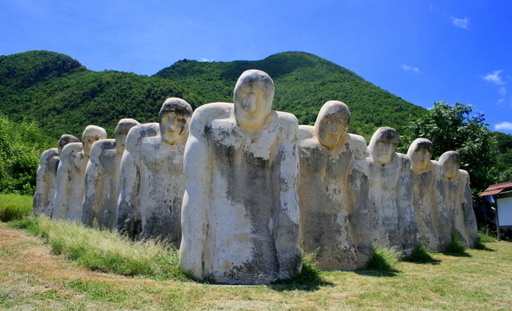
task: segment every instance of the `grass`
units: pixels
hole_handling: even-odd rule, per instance
[[[9,226],[25,229],[31,233],[43,237],[51,247],[51,251],[55,254],[61,254],[71,260],[92,270],[115,273],[128,276],[141,275],[156,278],[163,278],[186,279],[185,275],[178,267],[178,250],[153,240],[138,242],[134,242],[114,232],[97,230],[85,227],[79,223],[51,220],[45,217],[23,219],[11,222]]]
[[[396,265],[399,259],[399,253],[395,249],[389,248],[374,247],[372,254],[366,265],[366,270],[370,270],[375,271],[381,273],[392,273],[397,272]]]
[[[0,221],[5,222],[17,219],[21,219],[28,216],[32,215],[32,207],[33,197],[27,195],[5,194],[0,194]]]
[[[452,232],[451,235],[451,242],[445,247],[444,252],[446,254],[454,256],[469,256],[469,255],[466,250],[467,250],[466,247],[459,236],[456,232]]]
[[[438,260],[434,259],[430,253],[428,251],[423,244],[419,243],[410,255],[403,260],[405,261],[424,264],[430,263],[433,264],[438,264],[439,262]]]
[[[430,254],[420,246],[407,261],[398,261],[397,252],[376,248],[367,269],[353,272],[321,271],[316,268],[310,255],[305,254],[303,273],[267,286],[232,286],[198,283],[187,278],[177,267],[177,251],[153,242],[135,243],[114,233],[85,228],[79,224],[53,221],[43,217],[26,217],[0,225],[0,309],[25,310],[260,310],[398,310],[465,310],[469,309],[508,310],[512,302],[511,264],[512,260],[512,242],[485,242],[486,251],[474,249],[461,249],[455,238],[451,252]],[[12,227],[27,230],[32,236]]]

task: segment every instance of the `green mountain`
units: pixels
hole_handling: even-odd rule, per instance
[[[77,61],[66,55],[45,51],[31,51],[0,57],[0,111],[14,121],[35,121],[47,134],[56,138],[65,132],[79,136],[86,125],[93,124],[105,127],[111,136],[117,121],[121,118],[130,117],[142,122],[155,122],[160,105],[168,97],[175,96],[184,98],[194,107],[210,102],[223,101],[232,101],[233,88],[240,74],[247,69],[260,69],[265,71],[274,79],[276,90],[274,109],[294,113],[302,124],[313,124],[320,108],[326,101],[336,99],[348,104],[352,112],[351,131],[369,138],[375,129],[381,126],[391,126],[400,130],[408,121],[421,115],[425,110],[406,101],[366,81],[353,72],[315,55],[299,52],[289,52],[276,54],[259,61],[201,62],[190,60],[181,60],[150,77],[123,72],[111,71],[96,72],[87,69]]]

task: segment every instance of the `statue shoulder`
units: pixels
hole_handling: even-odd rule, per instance
[[[52,158],[57,157],[59,156],[57,148],[52,148],[45,150],[42,154],[40,158],[40,164],[45,164]]]
[[[131,150],[137,147],[140,142],[146,137],[157,136],[159,133],[159,123],[153,122],[155,123],[148,123],[137,125],[131,128],[128,133],[126,140],[126,150]]]
[[[213,120],[217,119],[228,118],[232,113],[235,106],[231,103],[219,102],[215,102],[202,105],[195,110],[192,116],[190,123],[190,135],[198,134],[202,134],[204,132],[205,126],[209,125]]]
[[[91,160],[100,157],[104,150],[110,149],[114,149],[115,147],[115,139],[103,139],[95,142],[92,146],[90,154],[90,158]]]

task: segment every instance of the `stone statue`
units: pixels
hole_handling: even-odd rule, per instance
[[[430,140],[423,138],[417,138],[409,147],[407,154],[411,164],[411,177],[413,192],[413,204],[415,213],[418,232],[418,242],[423,244],[430,251],[438,252],[442,250],[439,235],[439,226],[437,208],[439,201],[439,194],[435,185],[435,166],[431,160],[433,153],[433,146]]]
[[[82,205],[84,197],[84,178],[85,170],[87,165],[92,144],[98,140],[106,139],[107,135],[106,131],[102,128],[94,125],[88,125],[85,129],[82,135],[82,143],[77,142],[68,144],[63,148],[57,172],[56,185],[56,190],[52,218],[73,220],[76,221],[81,221],[82,211]]]
[[[478,237],[477,232],[477,226],[475,214],[472,205],[472,198],[469,179],[469,175],[467,171],[459,169],[461,164],[461,158],[458,152],[454,151],[447,151],[441,155],[438,164],[438,175],[437,186],[438,190],[441,194],[443,203],[440,207],[442,213],[447,214],[450,224],[442,223],[440,225],[450,229],[460,237],[462,242],[468,247],[474,247]],[[450,233],[446,230],[443,232],[444,240],[449,239],[445,236]]]
[[[384,247],[394,247],[405,255],[409,255],[416,245],[416,238],[417,230],[412,198],[411,169],[409,159],[404,155],[395,152],[399,143],[399,136],[395,129],[387,127],[381,127],[373,135],[368,147],[370,155],[367,159],[369,179],[369,212],[372,241],[375,246]]]
[[[197,279],[230,284],[265,284],[277,279],[287,278],[301,271],[302,264],[300,248],[300,214],[297,190],[299,163],[297,144],[298,121],[291,113],[273,111],[271,107],[274,95],[274,85],[272,79],[264,72],[257,70],[247,70],[239,77],[234,90],[234,103],[212,103],[201,106],[195,111],[191,121],[190,133],[185,150],[184,168],[185,172],[185,189],[182,214],[182,240],[180,250],[180,266]]]
[[[40,162],[37,172],[36,183],[36,189],[33,202],[33,215],[36,216],[43,214],[50,217],[52,214],[52,207],[56,189],[56,180],[57,168],[60,160],[59,156],[62,152],[63,147],[69,143],[80,141],[74,135],[65,134],[60,137],[58,144],[58,148],[53,148],[45,150],[41,155]]]
[[[115,139],[106,139],[100,140],[94,143],[91,149],[89,163],[87,164],[85,176],[85,193],[83,205],[82,221],[85,225],[103,229],[115,229],[115,224],[117,213],[117,205],[119,193],[119,175],[121,158],[125,149],[125,143],[128,132],[132,127],[139,124],[135,119],[124,118],[119,121],[114,133]]]
[[[121,162],[121,186],[118,205],[117,230],[131,237],[141,239],[156,238],[179,247],[181,239],[181,208],[184,189],[183,178],[183,155],[186,141],[188,134],[189,120],[192,114],[192,108],[187,102],[179,98],[168,98],[163,104],[159,113],[159,123],[152,123],[139,125],[132,128],[129,133],[126,142],[126,149]]]
[[[351,215],[358,201],[364,203],[367,192],[360,187],[365,175],[365,160],[368,155],[366,143],[362,136],[347,133],[350,120],[350,111],[346,104],[339,101],[329,101],[324,104],[319,113],[314,126],[299,125],[300,174],[299,193],[301,207],[302,241],[303,251],[316,254],[316,261],[319,268],[325,270],[353,270],[358,267],[357,244],[351,223]]]

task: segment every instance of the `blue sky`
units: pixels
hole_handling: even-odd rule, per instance
[[[370,82],[412,103],[427,108],[437,101],[475,105],[474,110],[485,114],[490,129],[512,134],[512,14],[512,0],[475,1],[441,0],[379,0],[253,1],[203,1],[189,0],[175,1],[153,0],[78,0],[72,1],[50,0],[0,0],[0,56],[32,50],[47,50],[70,55],[91,70],[115,70],[151,75],[183,58],[207,61],[259,60],[276,53],[290,51],[302,51],[317,55],[353,71]]]

